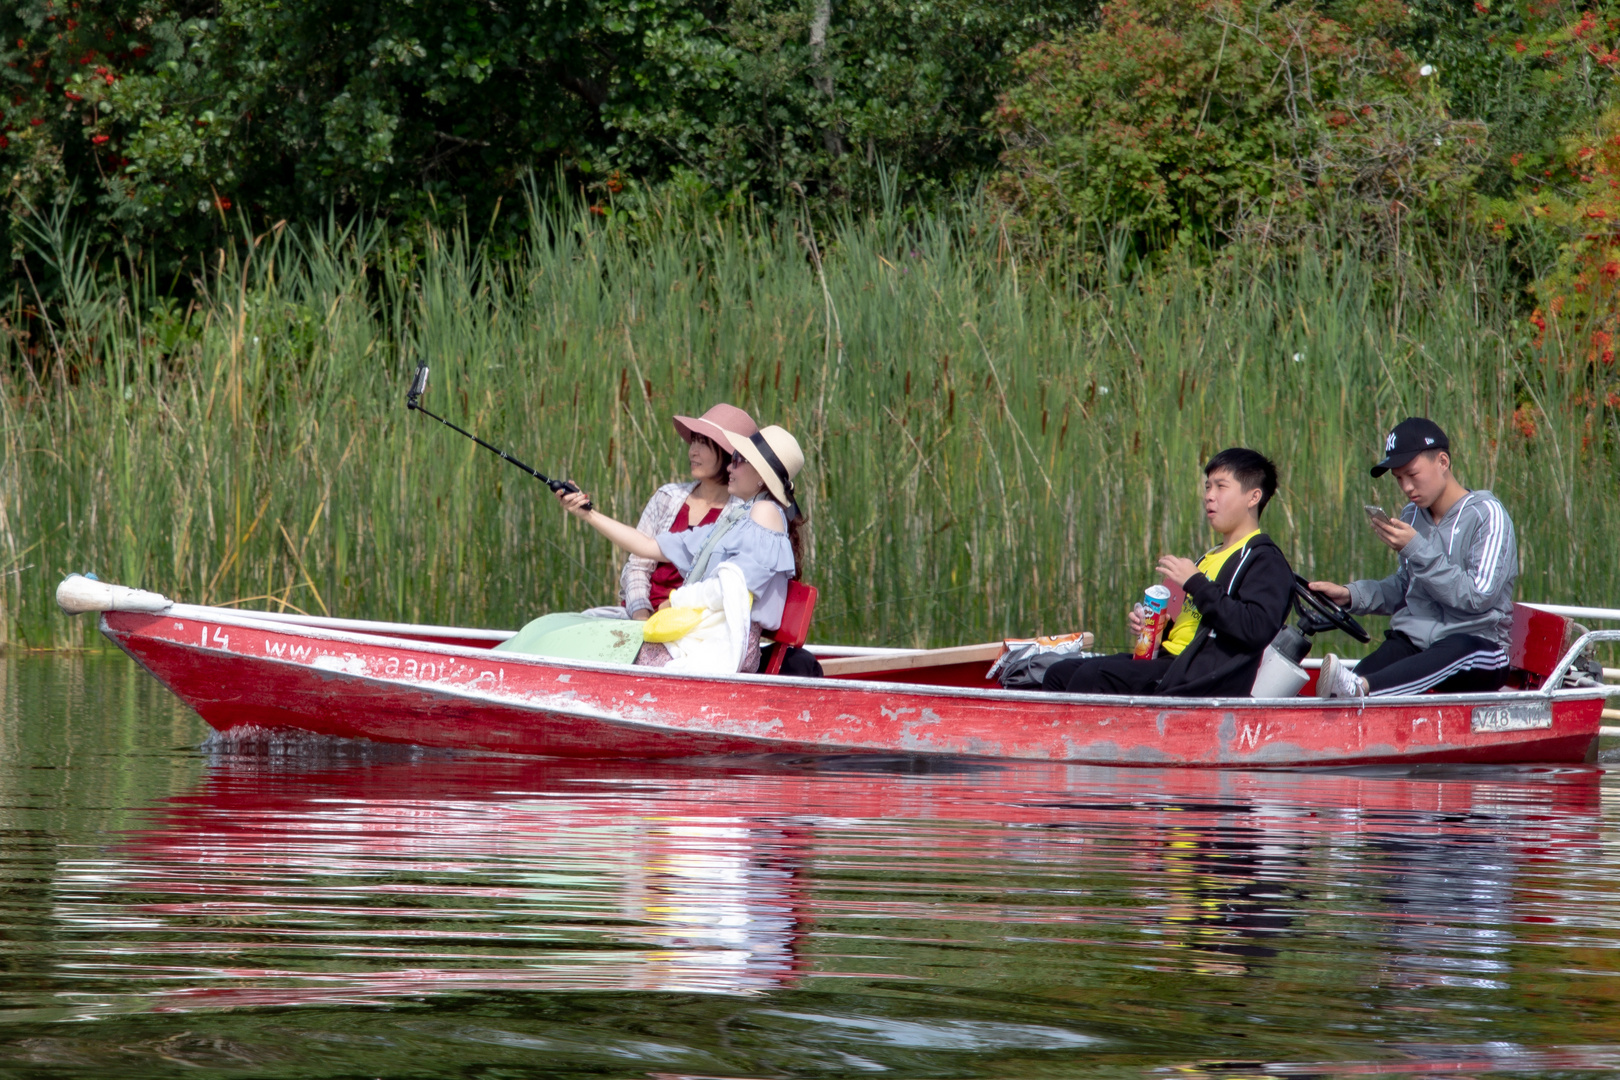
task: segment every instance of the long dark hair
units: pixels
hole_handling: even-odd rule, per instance
[[[795,564],[795,577],[802,580],[804,567],[804,547],[803,530],[808,521],[801,508],[797,518],[787,513],[787,509],[775,496],[768,487],[762,487],[759,497],[770,501],[782,509],[784,518],[787,522],[787,534]]]
[[[807,520],[801,515],[788,522],[788,536],[795,563],[795,577],[802,579],[805,563],[802,530]]]

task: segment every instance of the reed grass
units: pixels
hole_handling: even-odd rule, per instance
[[[137,267],[90,269],[87,251],[48,218],[37,222],[37,247],[66,285],[42,335],[7,337],[0,378],[0,634],[13,645],[88,645],[92,624],[60,616],[51,594],[64,573],[82,569],[188,601],[511,628],[540,613],[612,601],[618,557],[603,540],[564,516],[542,486],[403,406],[417,357],[434,364],[428,404],[550,474],[576,478],[608,512],[632,520],[656,484],[684,476],[684,455],[668,419],[726,399],[799,435],[810,463],[801,486],[812,527],[806,578],[821,588],[816,640],[934,646],[1086,626],[1119,645],[1122,615],[1162,549],[1195,554],[1212,542],[1199,509],[1202,461],[1225,445],[1254,445],[1279,462],[1283,487],[1263,521],[1301,573],[1339,579],[1392,572],[1394,558],[1369,535],[1361,503],[1402,504],[1392,482],[1367,476],[1388,426],[1411,412],[1434,416],[1453,434],[1460,477],[1501,495],[1519,526],[1523,599],[1620,605],[1616,414],[1582,398],[1579,366],[1531,349],[1488,266],[1409,267],[1400,283],[1342,251],[1125,274],[1082,288],[1066,277],[1060,252],[1037,266],[1014,258],[994,220],[971,207],[908,219],[896,210],[823,228],[741,214],[708,218],[670,204],[634,228],[537,201],[523,251],[499,261],[452,233],[407,250],[374,225],[276,230],[212,254],[185,311]],[[1538,431],[1527,439],[1511,417],[1528,402]]]

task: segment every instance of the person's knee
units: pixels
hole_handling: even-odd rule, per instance
[[[1105,659],[1098,658],[1078,663],[1070,674],[1063,689],[1070,694],[1094,694],[1107,692],[1109,666]]]
[[[1063,688],[1066,693],[1090,693],[1095,691],[1096,680],[1094,672],[1090,671],[1083,667],[1077,667],[1066,682]]]
[[[1047,669],[1042,679],[1042,689],[1051,692],[1066,692],[1068,688],[1068,682],[1075,670],[1083,664],[1084,660],[1080,658],[1066,658],[1055,662]]]
[[[1170,665],[1169,657],[1159,661],[1136,661],[1128,653],[1107,656],[1069,659],[1052,664],[1043,680],[1043,689],[1072,694],[1105,694],[1116,695],[1149,692]]]

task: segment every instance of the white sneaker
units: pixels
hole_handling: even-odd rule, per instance
[[[1353,672],[1337,655],[1329,653],[1324,659],[1317,684],[1317,697],[1322,698],[1335,698],[1364,697],[1368,695],[1369,689],[1367,681]]]

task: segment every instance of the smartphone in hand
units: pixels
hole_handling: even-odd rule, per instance
[[[1391,520],[1389,516],[1383,507],[1375,505],[1364,505],[1364,509],[1370,521],[1381,521],[1387,523]]]

